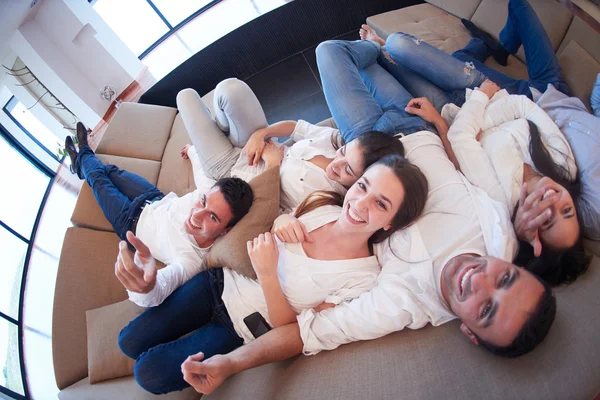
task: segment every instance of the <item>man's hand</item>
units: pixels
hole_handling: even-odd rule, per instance
[[[198,393],[205,394],[212,394],[229,376],[233,374],[230,361],[227,356],[221,355],[215,355],[207,360],[203,361],[205,355],[201,352],[187,358],[181,366],[184,380],[192,386]]]
[[[115,274],[119,280],[127,290],[138,293],[148,293],[153,289],[156,283],[157,270],[155,261],[146,245],[130,231],[127,232],[127,239],[136,250],[134,256],[128,248],[127,242],[123,241],[119,242],[119,253],[115,267]]]
[[[257,165],[261,157],[263,152],[266,145],[265,141],[266,137],[264,129],[259,129],[251,135],[248,141],[244,147],[243,147],[242,151],[248,158],[248,165]]]
[[[486,79],[479,88],[479,90],[486,94],[490,100],[501,88],[497,85],[497,84],[492,81],[488,79]]]
[[[189,159],[188,153],[187,155],[189,148],[193,145],[189,144],[186,144],[182,149],[180,152],[180,156],[184,159]]]
[[[304,224],[290,214],[283,214],[274,221],[272,232],[280,241],[287,243],[300,243],[305,241],[312,243],[313,241],[308,232]]]
[[[406,112],[416,115],[420,117],[424,120],[431,123],[436,124],[439,120],[443,120],[442,116],[438,112],[428,99],[424,97],[411,99],[405,109]]]
[[[538,230],[552,215],[550,208],[558,199],[558,194],[553,194],[544,199],[545,188],[539,189],[527,196],[527,183],[524,183],[521,190],[519,206],[515,217],[514,228],[518,238],[528,242],[533,247],[535,256],[539,257],[542,251],[542,245],[539,236]]]
[[[259,280],[262,278],[277,278],[277,267],[279,254],[277,244],[274,237],[268,232],[260,235],[252,241],[247,241],[247,246],[248,252],[251,262]]]
[[[285,148],[284,146],[278,147],[271,141],[266,142],[261,158],[265,161],[266,168],[269,168],[280,165],[282,161]]]

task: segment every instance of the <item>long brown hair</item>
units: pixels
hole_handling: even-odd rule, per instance
[[[377,161],[372,165],[382,165],[387,167],[393,171],[404,187],[405,196],[399,209],[392,220],[391,227],[389,230],[381,229],[375,232],[369,239],[370,248],[374,243],[379,243],[390,237],[396,231],[406,227],[416,220],[420,215],[424,208],[428,192],[428,183],[426,178],[418,167],[408,162],[404,157],[397,155],[389,155]],[[312,193],[298,206],[294,215],[297,218],[323,206],[330,205],[342,206],[343,202],[343,196],[336,192],[328,191],[316,191]]]

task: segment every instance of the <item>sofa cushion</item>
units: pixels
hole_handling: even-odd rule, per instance
[[[570,11],[557,1],[539,0],[530,0],[529,2],[541,21],[549,37],[554,50],[558,50],[560,44],[569,26],[573,17]],[[470,20],[479,27],[490,33],[497,39],[500,32],[506,23],[508,12],[508,0],[483,0]],[[522,46],[516,55],[521,61],[525,62],[525,58]]]
[[[123,300],[121,302],[86,311],[87,331],[88,371],[89,382],[93,384],[107,380],[132,375],[135,361],[121,352],[118,343],[119,332],[132,320],[142,313],[145,309],[128,300]]]
[[[191,388],[162,395],[154,395],[142,389],[137,383],[132,376],[111,380],[91,385],[87,377],[86,378],[61,391],[58,396],[60,400],[104,400],[111,399],[144,400],[198,400],[203,396],[196,392]]]
[[[385,39],[391,34],[397,32],[403,32],[414,36],[421,39],[434,46],[450,54],[466,46],[470,39],[470,35],[459,19],[436,7],[430,4],[421,4],[380,14],[367,18],[367,24],[373,28],[381,37]]]
[[[190,161],[183,159],[180,155],[180,150],[187,144],[192,144],[189,137],[180,114],[178,114],[174,121],[170,136],[166,146],[157,183],[157,187],[165,193],[174,192],[180,196],[189,193],[195,189],[194,178]]]
[[[251,399],[275,398],[279,400],[324,399],[437,399],[447,398],[466,399],[590,399],[600,393],[600,380],[597,375],[600,370],[600,343],[598,339],[600,298],[597,293],[600,282],[600,259],[595,256],[588,272],[572,284],[557,290],[558,309],[555,323],[545,341],[531,353],[516,359],[501,358],[473,345],[459,330],[459,322],[455,321],[436,328],[429,326],[420,330],[406,330],[372,341],[355,343],[309,357],[301,356],[288,361],[255,368],[229,378],[220,389],[207,398],[211,400],[246,398]]]
[[[52,327],[52,343],[54,368],[57,385],[61,390],[88,376],[86,320],[86,311],[94,309],[126,299],[128,294],[114,274],[114,265],[117,257],[119,239],[114,233],[97,231],[78,227],[71,227],[66,232],[60,257],[55,290]]]
[[[96,153],[160,161],[175,118],[177,110],[173,108],[135,103],[122,103],[112,119],[96,151]]]
[[[581,99],[587,109],[591,112],[590,97],[597,77],[600,72],[600,62],[596,61],[593,57],[576,42],[572,41],[558,54],[558,61],[566,81],[570,89],[572,95]]]
[[[241,220],[224,236],[218,239],[210,251],[208,257],[208,267],[226,267],[252,279],[256,279],[256,275],[249,258],[247,250],[247,241],[252,240],[262,233],[270,231],[274,221],[279,213],[280,191],[280,172],[278,167],[269,169],[249,182],[254,194],[254,201],[247,215]]]
[[[463,0],[459,1],[453,0],[427,0],[427,2],[447,12],[460,18],[470,19],[473,15],[481,2],[481,0]]]
[[[509,55],[507,62],[507,66],[503,66],[497,63],[493,57],[488,57],[486,61],[485,60],[485,65],[516,79],[527,80],[529,79],[528,76],[527,66],[523,62],[517,58],[511,55]]]
[[[107,231],[113,231],[112,226],[103,214],[102,210],[98,204],[92,191],[88,184],[84,183],[79,194],[71,220],[75,225],[92,229]],[[157,183],[161,163],[154,161],[140,159],[106,155],[98,155],[98,157],[104,164],[114,164],[120,168],[139,175],[143,177],[153,184]]]
[[[558,55],[571,41],[575,41],[593,57],[596,61],[600,63],[600,44],[599,46],[600,34],[584,21],[578,17],[574,17],[572,22],[559,48]]]

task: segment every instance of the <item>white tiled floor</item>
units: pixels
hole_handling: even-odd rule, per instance
[[[199,15],[163,42],[141,60],[147,66],[154,77],[159,80],[200,50],[232,31],[259,16],[287,3],[292,0],[224,0],[205,12]]]

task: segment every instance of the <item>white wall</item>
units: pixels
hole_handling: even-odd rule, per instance
[[[102,20],[86,0],[42,0],[36,12],[11,36],[10,45],[13,50],[48,89],[86,125],[94,127],[109,108],[110,103],[100,97],[100,89],[107,84],[114,87],[118,95],[137,78],[144,66],[118,38]],[[0,0],[4,2],[18,0]]]

